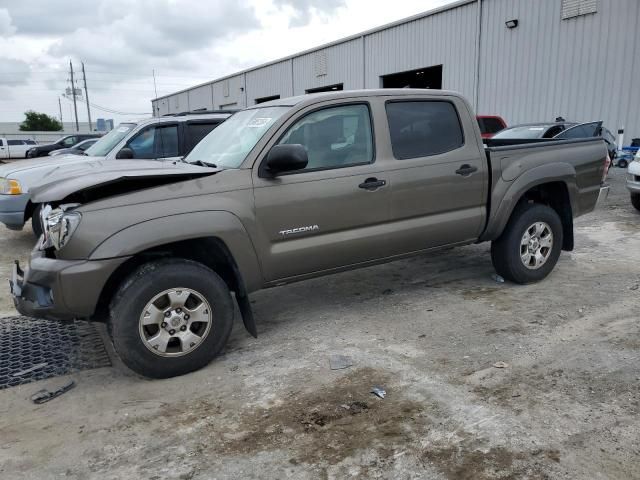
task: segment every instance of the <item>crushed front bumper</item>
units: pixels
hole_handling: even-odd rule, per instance
[[[130,257],[125,257],[103,260],[65,260],[48,258],[37,249],[32,252],[29,269],[22,270],[17,261],[14,265],[11,280],[9,281],[11,294],[16,308],[21,314],[29,317],[42,318],[61,321],[77,319],[90,319],[94,313],[104,286],[117,267]]]

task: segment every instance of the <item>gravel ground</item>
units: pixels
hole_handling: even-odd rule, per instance
[[[60,378],[0,391],[0,478],[143,479],[331,478],[524,479],[640,479],[640,215],[631,208],[623,183],[624,171],[612,172],[613,191],[605,208],[576,221],[576,251],[563,254],[552,276],[537,285],[519,286],[494,282],[488,244],[469,246],[252,294],[260,335],[255,341],[237,324],[225,354],[201,371],[175,379],[156,381],[142,379],[117,367],[85,371],[72,375],[79,385],[67,394],[39,407],[30,403],[29,396],[38,389],[62,383]],[[6,277],[11,259],[27,257],[32,240],[29,232],[0,232],[0,276]],[[329,356],[335,354],[350,356],[354,365],[344,370],[329,370]],[[12,314],[7,289],[0,293],[0,311]],[[369,393],[373,386],[384,386],[388,396],[382,400]]]

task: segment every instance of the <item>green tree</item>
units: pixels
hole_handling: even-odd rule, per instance
[[[22,131],[59,131],[63,130],[63,126],[57,119],[46,114],[29,110],[25,112],[25,120],[20,125],[19,129]]]

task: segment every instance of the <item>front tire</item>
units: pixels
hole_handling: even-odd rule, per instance
[[[622,159],[618,161],[617,166],[620,168],[626,168],[628,167],[628,163],[627,160],[623,159]]]
[[[631,199],[631,202],[633,206],[636,210],[640,211],[640,194],[632,194],[630,195]]]
[[[563,241],[563,229],[561,220],[556,211],[546,205],[525,203],[518,206],[512,214],[501,236],[496,240],[492,242],[491,249],[492,262],[497,273],[506,279],[519,284],[527,284],[542,280],[552,271],[557,262],[560,255]]]
[[[173,259],[149,262],[143,265],[123,282],[110,305],[110,330],[115,350],[128,368],[141,375],[153,378],[167,378],[182,375],[199,369],[205,366],[222,351],[231,332],[234,312],[231,296],[227,285],[216,273],[204,265],[189,260]]]
[[[34,234],[36,238],[40,238],[43,232],[43,227],[40,214],[42,209],[42,204],[37,204],[34,209],[32,213],[31,222],[33,234]]]

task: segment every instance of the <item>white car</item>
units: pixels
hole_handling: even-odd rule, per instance
[[[38,144],[33,140],[27,139],[14,139],[0,138],[0,160],[16,158],[26,158],[26,152],[31,148]]]
[[[640,212],[640,150],[638,150],[635,156],[633,161],[629,164],[627,172],[628,172],[627,181],[627,188],[630,192],[631,200],[632,205]]]

